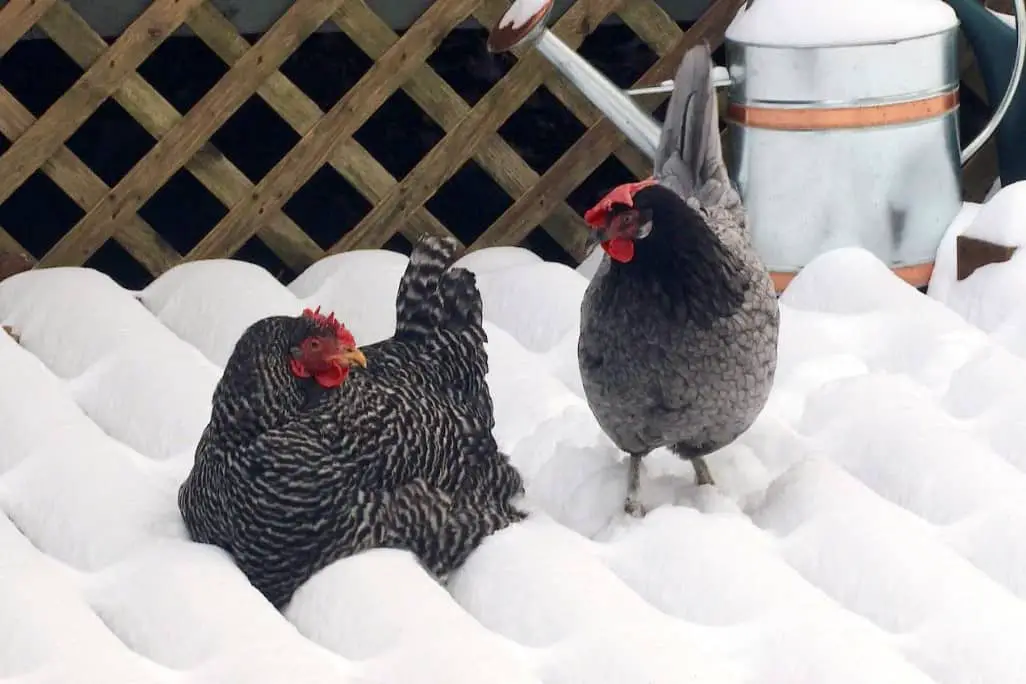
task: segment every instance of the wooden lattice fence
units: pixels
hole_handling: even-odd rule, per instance
[[[600,113],[536,53],[517,54],[517,63],[471,107],[426,61],[451,30],[471,16],[488,27],[508,8],[508,0],[437,0],[400,36],[361,0],[295,0],[271,28],[252,44],[207,0],[155,0],[110,44],[93,30],[65,0],[7,0],[0,9],[0,59],[33,27],[43,32],[85,72],[37,117],[0,83],[0,133],[11,143],[0,157],[0,205],[34,174],[41,171],[79,207],[85,214],[43,254],[32,255],[0,226],[0,253],[22,254],[33,267],[83,265],[109,240],[114,240],[153,276],[187,260],[232,256],[255,235],[295,272],[328,253],[383,246],[398,232],[412,240],[424,233],[449,234],[449,229],[424,206],[434,193],[469,160],[473,159],[512,199],[512,204],[467,247],[520,244],[536,228],[546,231],[572,258],[581,259],[585,232],[580,213],[567,204],[566,197],[612,155],[638,177],[647,176],[651,166]],[[669,78],[686,49],[703,38],[718,46],[725,26],[743,0],[717,0],[687,33],[653,0],[578,0],[551,28],[575,49],[613,12],[659,57],[636,82],[641,86]],[[334,22],[374,63],[326,112],[279,70],[290,54],[325,22]],[[444,137],[399,181],[352,137],[385,101],[400,89],[444,131]],[[192,107],[181,112],[137,72],[147,57],[184,24],[231,68]],[[211,137],[255,93],[297,133],[300,140],[256,183],[212,144]],[[110,185],[66,146],[69,139],[110,97],[157,141],[120,179]],[[497,131],[543,84],[587,129],[548,170],[536,172]],[[193,247],[180,253],[140,215],[140,208],[183,167],[226,207],[227,213]],[[323,247],[283,211],[284,204],[327,163],[373,206],[355,225],[341,226],[331,243]],[[645,97],[640,103],[654,110],[665,97]]]

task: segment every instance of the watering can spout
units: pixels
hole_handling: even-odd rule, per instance
[[[1003,186],[1026,178],[1026,157],[1020,153],[1026,145],[1026,100],[1015,70],[1017,54],[1021,48],[1016,29],[998,17],[977,0],[946,0],[957,15],[963,31],[975,55],[990,102],[992,114],[998,109],[998,104],[1009,89],[1016,91],[997,129],[996,138],[998,153],[999,171]]]
[[[546,21],[552,9],[554,0],[515,0],[507,11],[490,32],[486,48],[491,52],[505,52],[520,46],[532,46],[571,82],[647,157],[654,160],[661,135],[661,125],[619,88],[545,27]]]

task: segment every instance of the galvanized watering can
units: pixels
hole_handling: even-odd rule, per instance
[[[744,200],[755,245],[781,291],[800,269],[818,255],[839,247],[860,246],[870,251],[916,288],[928,283],[939,242],[962,206],[961,166],[978,151],[999,126],[1017,90],[1026,57],[1026,35],[1019,29],[1014,63],[1007,89],[990,122],[964,151],[959,149],[958,112],[959,73],[957,51],[958,17],[940,0],[916,21],[894,22],[899,31],[886,35],[836,19],[834,36],[793,29],[808,24],[822,33],[824,22],[782,22],[775,8],[786,11],[789,0],[755,0],[750,10],[741,10],[726,33],[727,69],[714,72],[714,81],[728,89],[728,168]],[[654,159],[662,126],[632,100],[630,95],[671,90],[672,82],[624,93],[544,27],[554,0],[516,0],[491,33],[488,46],[494,53],[531,43],[644,153]],[[1026,0],[1015,0],[1017,26],[1026,26]],[[790,26],[787,35],[765,30],[775,25]],[[834,3],[819,3],[832,12]],[[924,3],[909,3],[918,11]]]

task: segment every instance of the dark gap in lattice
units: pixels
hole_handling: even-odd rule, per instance
[[[575,268],[578,262],[569,254],[563,248],[544,228],[538,226],[518,245],[533,252],[545,260],[559,262]]]
[[[139,67],[138,73],[183,115],[190,109],[212,88],[229,69],[228,65],[210,48],[202,40],[186,37],[171,37],[162,43]]]
[[[512,67],[516,62],[516,58],[508,53],[491,54],[486,50],[487,31],[480,29],[469,29],[451,32],[447,35],[426,62],[462,97],[471,105],[476,104]]]
[[[567,202],[573,209],[582,215],[597,202],[610,190],[620,184],[637,180],[634,174],[615,157],[611,155],[590,174],[583,182],[568,195]]]
[[[141,265],[119,244],[113,239],[108,239],[83,265],[88,268],[92,268],[110,275],[118,284],[127,289],[134,290],[139,290],[144,288],[153,280],[153,276]]]
[[[284,212],[291,218],[316,242],[324,249],[329,248],[358,223],[371,209],[371,204],[331,166],[325,165],[314,174],[290,199],[283,207]]]
[[[657,56],[652,49],[625,24],[618,25],[602,25],[586,37],[578,50],[579,54],[621,88],[628,88],[649,68],[655,63]]]
[[[0,206],[0,224],[32,255],[38,259],[48,252],[84,215],[84,211],[67,196],[62,189],[41,171],[36,171]]]
[[[427,209],[458,238],[465,244],[470,244],[500,216],[512,203],[511,199],[474,160],[468,160],[434,195],[426,204]]]
[[[548,170],[586,131],[585,126],[544,86],[540,86],[528,99],[499,129],[499,133],[513,148],[537,173],[541,174]]]
[[[444,135],[444,131],[404,92],[400,90],[389,97],[355,134],[354,139],[366,148],[388,172],[399,180],[403,179]]]
[[[347,91],[351,89],[374,63],[344,32],[316,33],[302,43],[283,64],[280,71],[325,111],[331,108]]]
[[[0,83],[27,109],[38,118],[73,85],[84,72],[56,43],[48,39],[19,40],[0,60]]]
[[[381,247],[384,249],[401,253],[402,253],[408,256],[412,253],[412,242],[400,233],[396,233]]]
[[[253,236],[236,252],[233,258],[255,264],[265,269],[283,284],[287,284],[294,280],[298,274],[285,265],[277,255],[257,236]]]
[[[240,169],[254,184],[259,182],[293,147],[300,139],[299,134],[285,121],[258,95],[253,94],[240,106],[210,138],[212,145]]]
[[[181,254],[186,254],[207,234],[228,211],[220,201],[210,193],[190,172],[183,168],[176,172],[140,209],[139,215],[143,218]]]
[[[139,123],[113,99],[108,99],[85,121],[67,141],[68,148],[74,153],[99,177],[109,186],[115,185],[154,145],[156,141]]]
[[[726,61],[726,49],[725,44],[721,44],[717,49],[712,52],[713,61],[718,65],[725,65]],[[693,22],[678,22],[678,25],[686,32],[693,24]]]
[[[659,104],[656,108],[652,110],[652,114],[656,120],[661,122],[665,120],[666,112],[668,108],[669,102],[668,96],[664,101]]]

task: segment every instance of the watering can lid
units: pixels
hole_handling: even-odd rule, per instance
[[[847,46],[893,42],[922,37],[958,28],[958,20],[954,11],[942,0],[789,0],[753,0],[750,9],[742,7],[726,31],[726,39],[730,42],[771,47],[789,48]]]

